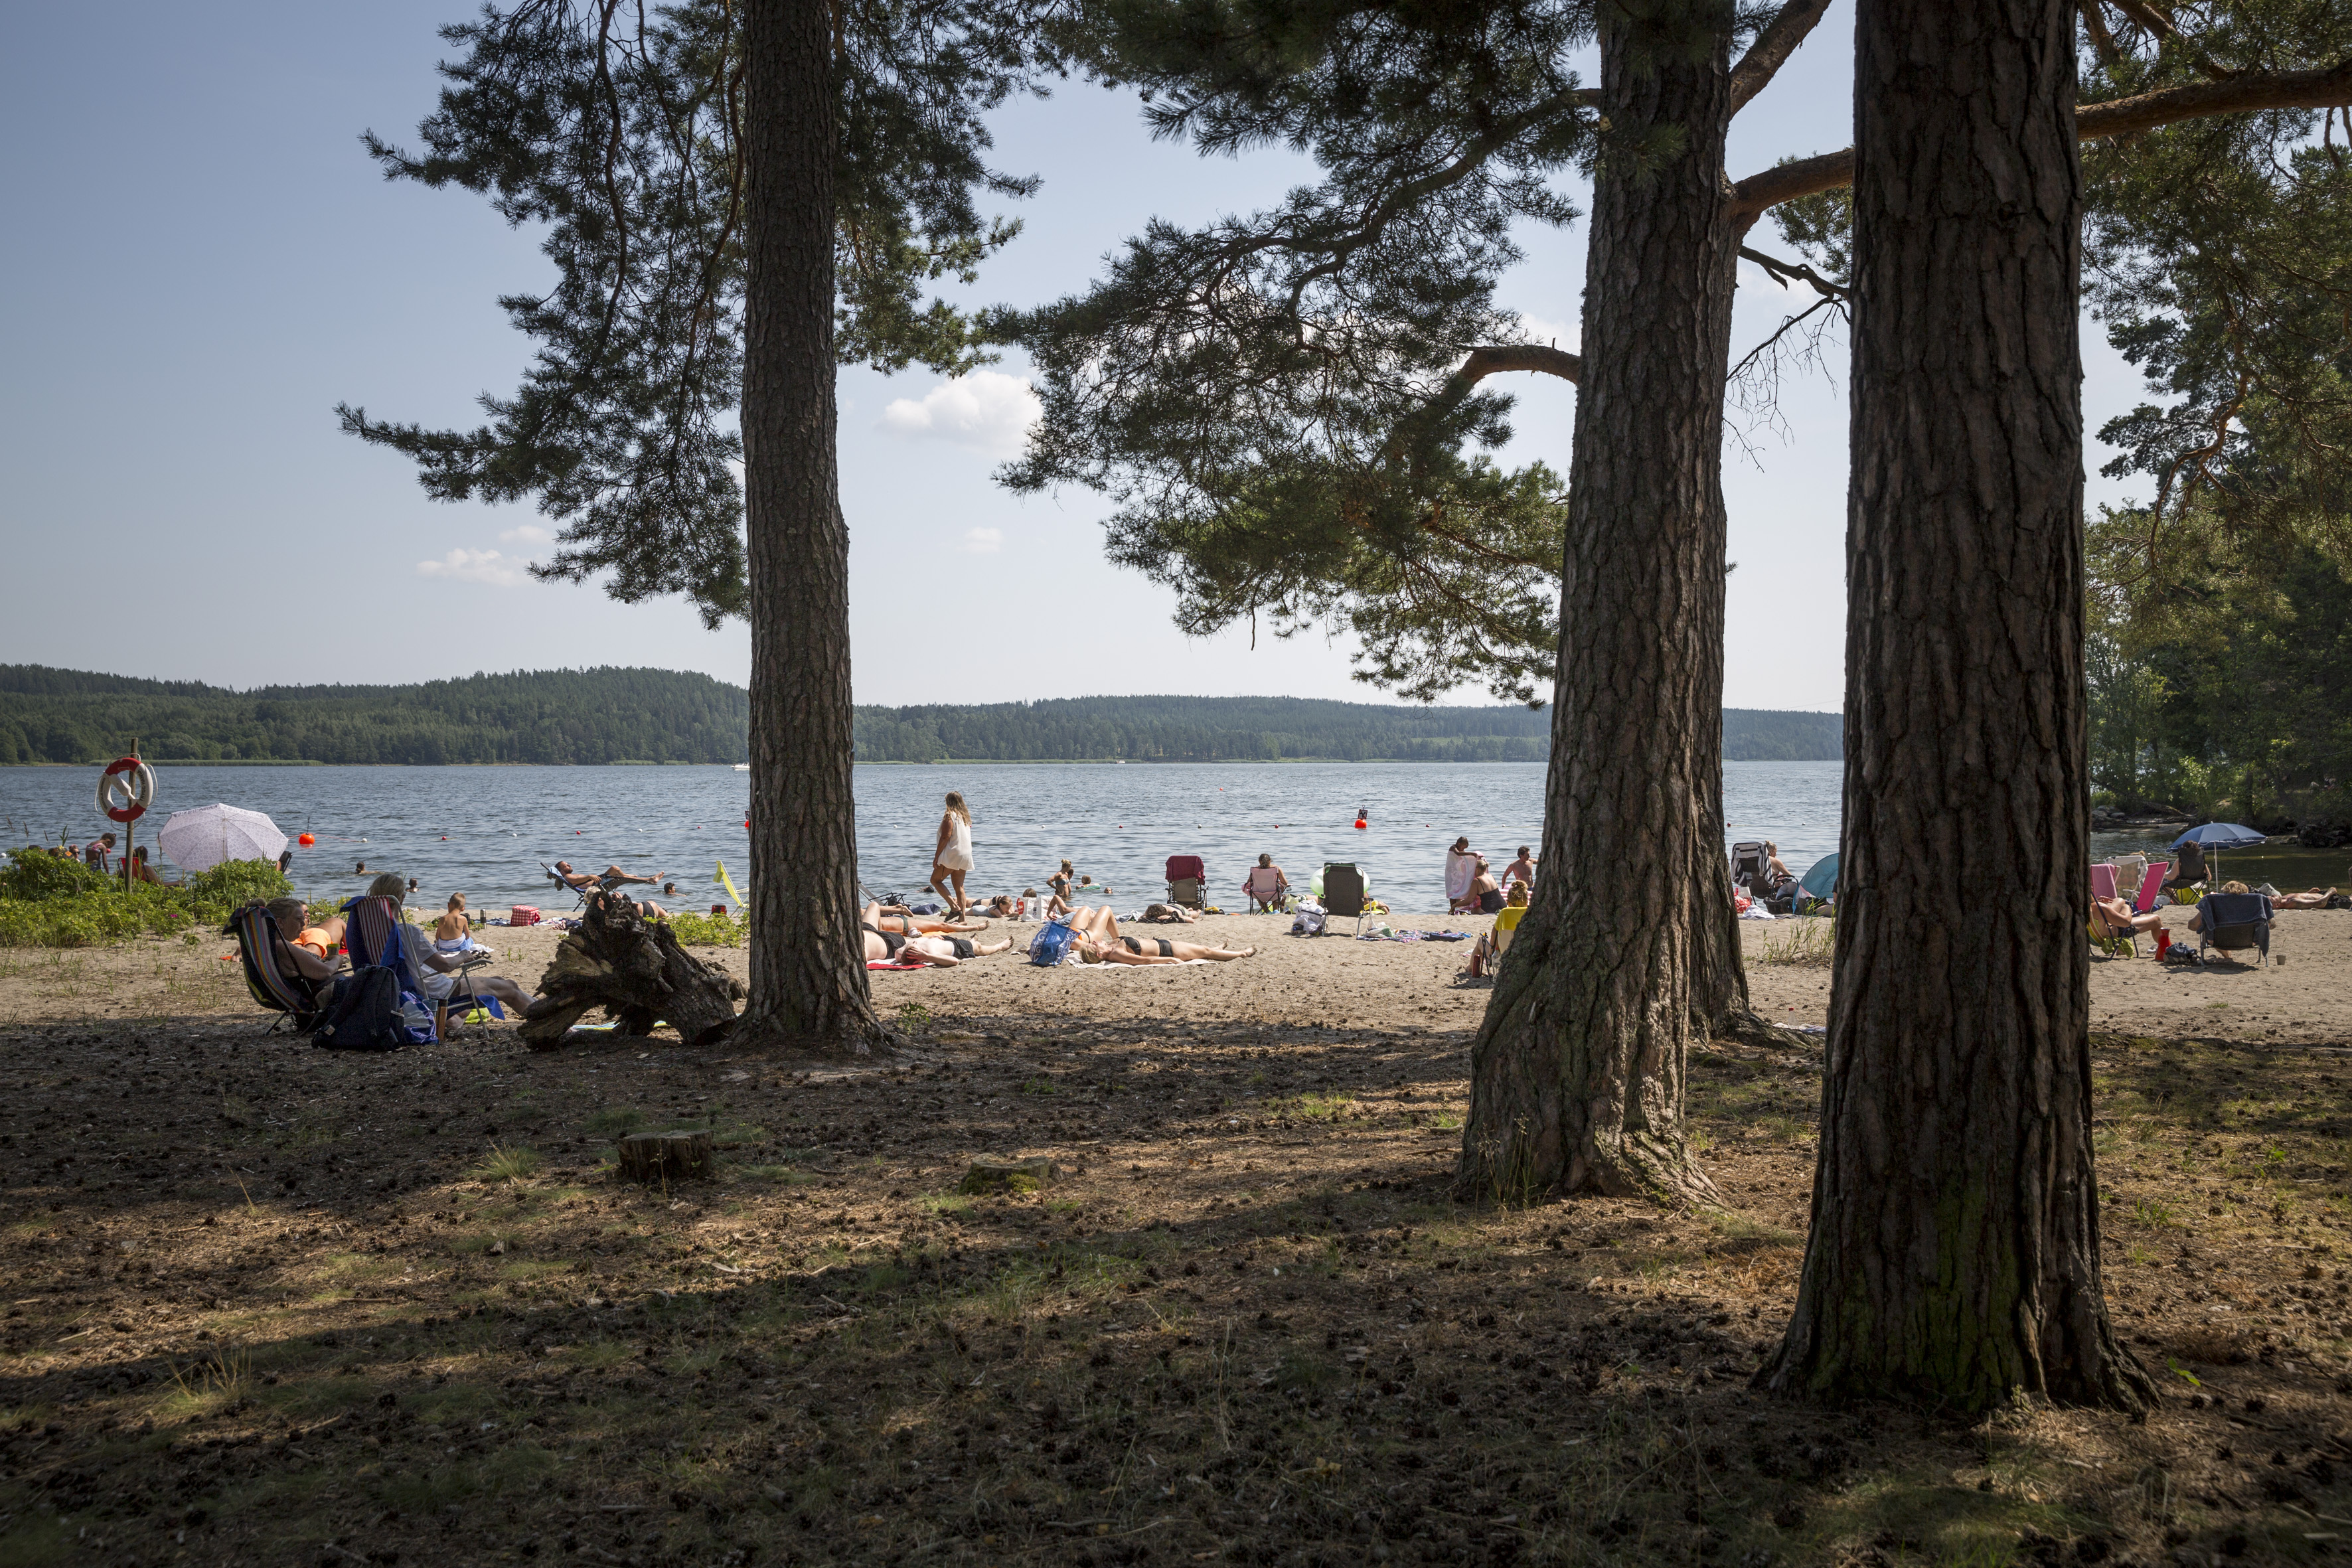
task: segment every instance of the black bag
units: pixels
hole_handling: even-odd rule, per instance
[[[2325,908],[2331,910],[2338,910],[2352,909],[2352,897],[2340,893],[2333,893],[2326,900]]]
[[[397,975],[386,966],[362,966],[338,980],[327,1002],[311,1040],[321,1048],[385,1051],[399,1048],[411,1043],[411,1036],[400,1015],[401,993]]]

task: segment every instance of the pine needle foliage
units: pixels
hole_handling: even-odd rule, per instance
[[[549,292],[502,298],[509,321],[537,344],[537,357],[516,393],[479,398],[488,421],[467,431],[372,419],[362,406],[338,408],[347,432],[409,456],[436,500],[532,500],[564,529],[541,577],[577,581],[607,573],[607,592],[627,603],[674,592],[689,597],[709,626],[744,608],[739,430],[744,289],[741,18],[739,0],[692,0],[656,9],[602,0],[517,0],[442,30],[457,53],[440,68],[446,84],[413,153],[370,132],[365,144],[387,177],[483,195],[511,225],[537,229],[559,276]],[[1027,195],[1036,183],[991,167],[986,114],[1018,91],[1043,92],[1071,23],[1038,0],[842,0],[832,11],[839,111],[836,346],[843,362],[960,373],[992,358],[992,320],[923,296],[940,279],[973,281],[981,262],[1015,236],[1018,225],[982,216],[979,197]]]

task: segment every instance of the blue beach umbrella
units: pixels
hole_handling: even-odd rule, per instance
[[[1815,862],[1801,879],[1801,885],[1804,891],[1815,898],[1827,900],[1834,897],[1840,855],[1835,852]]]
[[[2208,886],[2220,886],[2218,850],[2258,847],[2265,842],[2265,836],[2243,825],[2214,822],[2193,827],[2172,842],[2176,850],[2188,844],[2196,844],[2208,853]]]
[[[2232,849],[2260,846],[2266,841],[2265,836],[2249,827],[2237,824],[2212,822],[2193,827],[2172,842],[2176,849],[2186,844],[2194,843],[2207,849]]]

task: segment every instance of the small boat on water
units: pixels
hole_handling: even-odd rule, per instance
[[[750,772],[750,763],[742,763],[733,764],[733,771],[741,772]]]

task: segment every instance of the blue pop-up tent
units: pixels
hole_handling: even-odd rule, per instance
[[[1814,863],[1801,879],[1801,885],[1804,891],[1816,899],[1834,900],[1840,855],[1834,852]]]

